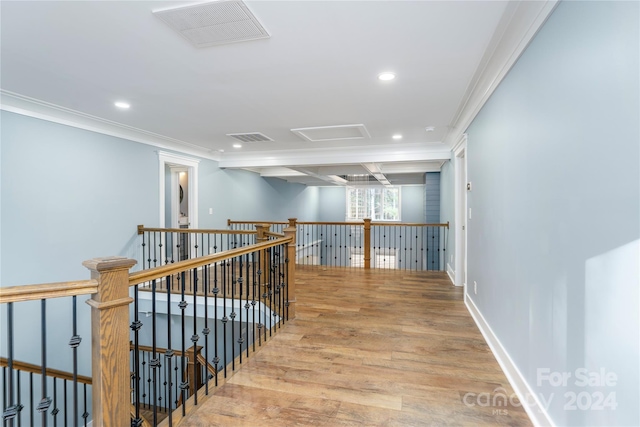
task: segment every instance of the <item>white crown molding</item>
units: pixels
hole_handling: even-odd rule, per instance
[[[133,141],[165,149],[172,150],[191,155],[214,160],[220,160],[219,153],[210,151],[194,144],[157,134],[77,111],[1,89],[0,90],[0,109],[11,112],[48,121]]]
[[[439,143],[437,147],[430,147],[423,143],[408,143],[403,144],[371,146],[363,147],[343,147],[339,149],[331,148],[315,148],[300,150],[285,150],[262,152],[254,152],[224,155],[219,164],[220,168],[247,168],[301,166],[342,164],[356,164],[378,162],[409,162],[447,160],[451,159],[451,149]]]
[[[559,0],[543,0],[541,1],[517,1],[509,3],[492,39],[467,89],[460,108],[449,127],[449,131],[443,142],[450,147],[459,142],[461,134],[465,132],[481,109],[551,14],[557,5]]]

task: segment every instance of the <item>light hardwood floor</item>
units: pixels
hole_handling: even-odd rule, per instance
[[[481,406],[502,392],[511,397],[512,390],[463,303],[462,289],[453,287],[443,272],[413,272],[303,267],[297,271],[297,316],[257,353],[244,362],[241,369],[179,425],[184,426],[349,426],[532,425],[521,406]]]

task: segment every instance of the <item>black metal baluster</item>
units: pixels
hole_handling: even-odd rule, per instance
[[[22,424],[21,412],[24,407],[21,402],[21,395],[22,397],[21,388],[21,371],[17,369],[16,373],[17,381],[17,404],[16,402],[17,410],[17,414],[18,426],[21,426]]]
[[[66,378],[63,382],[63,392],[64,418],[64,423],[65,427],[68,425],[68,409],[67,388],[67,382]]]
[[[228,377],[227,376],[227,350],[226,346],[227,340],[227,327],[228,318],[226,314],[226,304],[227,282],[227,268],[228,262],[223,260],[222,272],[222,276],[223,304],[223,315],[222,319],[223,329],[223,350],[224,378]]]
[[[78,372],[78,347],[82,341],[81,337],[77,333],[77,297],[73,295],[72,302],[72,335],[69,344],[72,349],[73,367],[73,379],[72,383],[73,389],[73,396],[74,426],[78,427],[78,417],[79,413],[78,406],[78,382],[77,378]]]
[[[192,362],[193,366],[193,387],[194,405],[198,404],[197,396],[199,387],[199,383],[197,378],[197,374],[199,371],[198,366],[199,362],[197,358],[197,344],[199,340],[199,336],[197,333],[197,297],[198,279],[198,275],[197,268],[192,269],[193,295],[193,333],[191,337],[193,352],[193,358]]]
[[[180,289],[181,291],[181,301],[178,306],[181,310],[181,348],[182,352],[181,357],[181,367],[182,379],[180,386],[182,401],[182,412],[183,418],[186,414],[185,404],[188,396],[187,392],[189,387],[188,380],[185,370],[186,347],[185,342],[185,310],[188,304],[185,299],[185,282],[186,276],[185,271],[181,271],[181,277]]]
[[[237,342],[239,346],[238,350],[239,358],[239,363],[242,364],[242,343],[244,342],[242,334],[242,301],[244,280],[243,273],[244,264],[243,262],[243,258],[242,254],[239,258],[239,264],[238,291],[238,295],[239,327],[239,336]],[[233,303],[235,308],[235,300]]]
[[[434,234],[437,234],[437,237],[434,236],[434,243],[437,253],[437,254],[434,260],[434,270],[435,270],[439,269],[439,265],[436,264],[436,259],[439,263],[440,258],[440,254],[439,239],[440,228],[438,227],[434,227]]]
[[[153,249],[154,247],[153,254],[153,258],[154,267],[157,266],[157,232],[154,232],[153,235]]]
[[[30,402],[29,406],[30,410],[30,427],[34,427],[34,402],[33,389],[34,391],[33,382],[33,373],[29,372],[30,392]]]
[[[320,225],[320,252],[320,265],[324,265],[323,262],[324,260],[322,248],[322,242],[324,242],[325,251],[324,252],[326,255],[327,248],[327,244],[324,238],[325,225]]]
[[[248,340],[249,332],[249,310],[251,306],[249,302],[249,297],[250,275],[250,269],[251,263],[249,260],[249,254],[247,254],[245,258],[246,262],[245,261],[246,267],[245,279],[246,287],[245,291],[246,297],[245,301],[246,319],[246,334],[247,338],[246,353],[246,357],[249,358],[249,344]]]
[[[84,426],[86,427],[89,414],[87,410],[87,385],[85,382],[83,385],[84,411],[82,417],[84,420]]]
[[[165,402],[168,412],[169,426],[173,426],[172,413],[172,392],[173,384],[171,376],[172,370],[172,359],[174,355],[174,352],[172,348],[171,319],[171,300],[172,280],[172,276],[168,275],[165,279],[167,291],[167,320],[168,324],[167,331],[167,348],[165,353],[166,367],[166,376],[165,381],[168,381],[168,385],[167,396]]]
[[[157,407],[157,391],[158,369],[160,366],[160,362],[157,353],[157,325],[156,286],[157,282],[154,278],[152,282],[152,352],[149,365],[152,370],[150,373],[150,379],[152,378],[150,385],[153,388],[150,391],[150,397],[153,404],[152,410],[153,412],[153,424],[157,425],[158,420]]]
[[[146,368],[147,362],[146,363],[147,352],[143,350],[142,355],[142,361],[141,365],[142,377],[142,403],[144,408],[148,408],[147,393],[147,378],[146,374],[147,374]]]
[[[41,303],[41,363],[42,371],[41,369],[42,380],[41,378],[42,386],[42,398],[36,409],[41,413],[43,427],[47,427],[47,411],[51,403],[51,398],[46,395],[47,389],[46,365],[47,367],[46,353],[46,300],[42,298]]]
[[[432,234],[433,232],[433,228],[431,227],[427,227],[426,236],[426,240],[424,244],[426,248],[427,253],[426,256],[426,270],[429,271],[430,269],[430,261],[429,263],[430,257],[431,257],[433,252],[429,246],[430,239],[429,238],[429,232],[430,230]]]
[[[133,390],[134,396],[135,418],[132,422],[132,426],[136,427],[141,425],[142,421],[140,415],[140,379],[139,334],[139,329],[143,326],[139,319],[139,285],[134,285],[134,321],[130,326],[134,336],[134,352],[133,356],[134,360],[133,367]],[[74,400],[75,426],[77,426],[77,416],[78,412],[77,407],[78,403],[77,398],[77,382],[74,377]]]
[[[6,408],[3,413],[3,419],[9,426],[14,427],[14,418],[18,415],[18,410],[17,406],[14,402],[16,401],[14,392],[13,377],[14,342],[13,309],[13,303],[11,302],[7,304],[7,335],[8,343],[8,371],[3,368],[4,378],[8,380],[6,391],[6,393],[3,382],[3,407]],[[6,395],[10,396],[8,397],[9,407],[6,406]]]
[[[210,264],[203,267],[203,276],[204,314],[204,328],[202,331],[204,338],[205,361],[208,363],[209,359],[209,355],[208,336],[210,332],[208,325],[208,302],[209,286]],[[204,365],[205,379],[205,394],[208,395],[209,393],[209,383],[210,375],[207,369],[209,367]]]
[[[145,237],[147,233],[148,232],[143,232],[142,235],[142,240],[143,238],[142,245],[142,267],[144,270],[145,261],[146,257],[145,259],[146,240]],[[149,267],[147,268],[150,268],[150,264]]]
[[[235,319],[236,315],[235,310],[235,290],[237,282],[236,275],[236,259],[234,256],[231,260],[231,311],[230,315],[231,323],[231,344],[232,358],[231,356],[232,364],[232,371],[235,371]],[[235,241],[234,244],[235,247]]]
[[[214,299],[214,358],[213,360],[215,372],[215,386],[218,387],[218,382],[219,362],[220,360],[218,352],[218,318],[217,297],[219,292],[218,283],[218,263],[214,263],[214,287],[213,291]]]
[[[289,279],[288,272],[289,274],[288,264],[291,262],[295,262],[294,260],[290,260],[288,256],[289,252],[285,246],[285,250],[287,250],[287,256],[285,259],[285,276],[284,283],[286,295],[285,310],[286,308],[286,317],[288,321],[289,319],[289,295],[288,290],[289,286]]]
[[[53,427],[57,427],[57,415],[59,412],[59,410],[57,406],[57,378],[53,376],[53,408],[54,408],[51,413],[53,417]]]
[[[252,299],[251,303],[252,307],[252,321],[253,319],[252,332],[253,350],[255,354],[256,348],[256,334],[255,330],[257,325],[255,312],[256,300],[256,276],[257,272],[256,267],[256,253],[255,250],[252,254],[252,276],[253,280],[252,287]]]

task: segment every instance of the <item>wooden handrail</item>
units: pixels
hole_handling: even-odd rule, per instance
[[[98,290],[98,282],[95,280],[84,280],[82,281],[76,281],[29,285],[5,287],[0,288],[0,303],[6,303],[46,299],[73,296],[95,294]]]
[[[42,374],[42,367],[40,366],[24,362],[13,360],[12,363],[13,369],[36,374]],[[73,381],[73,374],[65,371],[55,369],[47,368],[45,372],[47,376],[66,380]],[[80,383],[91,385],[93,378],[81,375],[77,375],[77,381]],[[1,357],[0,360],[0,367],[8,367],[8,359]]]
[[[265,235],[271,237],[284,238],[285,236],[285,234],[283,233],[269,232],[265,232]]]
[[[371,221],[371,226],[405,226],[428,227],[444,227],[449,228],[449,223],[413,223],[381,222],[380,221],[376,222]]]
[[[406,223],[400,222],[372,221],[371,226],[404,226],[437,227],[444,227],[449,228],[449,222],[445,223]],[[352,221],[297,221],[297,225],[364,225],[364,222],[359,220]],[[289,223],[287,222],[259,221],[234,221],[228,220],[228,225],[235,224],[281,224],[285,225]]]
[[[229,226],[232,224],[266,224],[273,225],[277,224],[286,225],[289,223],[286,221],[237,221],[229,219],[227,221],[227,225]]]
[[[163,278],[180,272],[225,260],[231,258],[247,254],[283,244],[286,244],[292,241],[292,237],[285,237],[274,240],[220,252],[218,253],[165,265],[129,274],[129,286],[133,286],[142,283]]]
[[[215,234],[240,234],[247,235],[256,234],[256,230],[246,230],[212,229],[208,229],[168,228],[147,228],[142,225],[138,225],[137,232],[139,236],[145,232],[159,232],[182,233],[192,233]]]
[[[206,367],[208,372],[212,375],[216,375],[216,371],[215,367],[210,364],[205,358],[202,354],[199,353],[196,357],[196,358],[201,365]]]

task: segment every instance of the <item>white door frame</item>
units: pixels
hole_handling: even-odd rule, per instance
[[[454,150],[455,189],[454,187],[455,198],[455,286],[464,286],[466,294],[467,258],[467,217],[466,213],[467,209],[467,193],[466,189],[467,179],[467,158],[466,154],[467,140],[467,134],[463,134],[461,139]]]
[[[173,224],[166,224],[165,211],[165,173],[166,165],[169,165],[173,172],[176,168],[188,171],[189,181],[188,189],[189,209],[189,218],[190,228],[198,228],[198,168],[199,160],[167,152],[158,151],[159,165],[159,223],[161,228],[173,227]],[[172,176],[172,185],[177,189],[177,181],[174,183],[175,176]],[[177,216],[173,222],[177,223]]]

